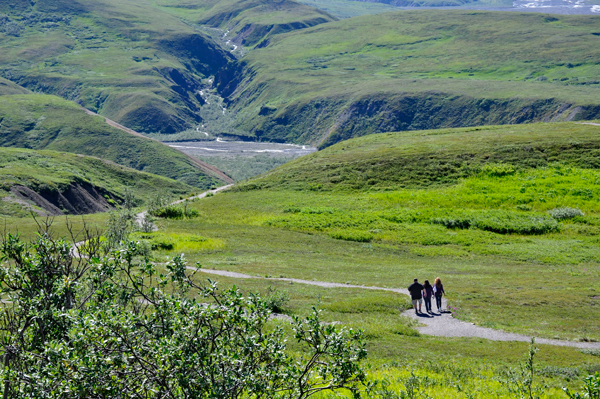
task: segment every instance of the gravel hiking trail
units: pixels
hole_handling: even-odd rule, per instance
[[[402,312],[402,315],[417,321],[424,326],[416,327],[421,334],[444,337],[462,337],[481,338],[496,341],[515,341],[530,342],[531,336],[516,334],[479,326],[453,318],[451,312],[446,310],[430,314],[424,313],[416,314],[414,310]],[[206,269],[198,269],[194,267],[188,267],[188,269],[210,274],[233,278],[246,279],[264,279],[274,281],[279,281],[317,286],[325,288],[349,288],[388,291],[408,295],[408,290],[403,288],[391,288],[337,283],[289,278],[270,278],[254,276],[230,271]],[[536,338],[536,343],[550,345],[574,347],[582,349],[600,349],[600,342],[581,342]],[[447,310],[447,301],[443,298],[442,308]],[[432,308],[435,308],[435,303],[432,303]],[[423,303],[423,310],[426,308]]]

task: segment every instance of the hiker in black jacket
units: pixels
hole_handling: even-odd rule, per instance
[[[411,284],[408,288],[409,291],[411,296],[413,306],[414,306],[415,311],[417,314],[421,313],[422,301],[422,293],[423,287],[424,286],[419,283],[417,278],[415,278],[413,284]],[[417,303],[418,305],[418,310],[417,307]]]

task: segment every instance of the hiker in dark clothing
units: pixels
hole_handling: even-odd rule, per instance
[[[438,313],[442,307],[442,297],[445,293],[441,280],[439,277],[435,279],[434,284],[434,295],[436,299],[436,302]]]
[[[412,302],[414,308],[416,313],[421,313],[422,301],[422,293],[423,287],[424,286],[419,283],[417,278],[415,278],[413,284],[411,284],[408,288],[409,291],[411,296]],[[417,307],[417,303],[418,305],[418,310]]]
[[[434,292],[433,287],[429,282],[429,280],[425,280],[423,286],[423,300],[424,300],[427,313],[432,313],[431,304],[431,300],[433,296]]]

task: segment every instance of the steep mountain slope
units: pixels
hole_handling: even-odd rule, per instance
[[[252,51],[242,60],[245,70],[244,81],[225,91],[238,114],[240,124],[253,139],[329,145],[344,139],[377,132],[557,120],[588,119],[600,116],[600,68],[596,62],[600,57],[600,33],[595,16],[552,16],[544,14],[459,11],[436,11],[428,10],[388,13],[347,19],[275,37],[267,47]]]
[[[222,175],[212,168],[156,141],[129,133],[108,124],[103,117],[90,115],[86,111],[75,104],[55,96],[36,94],[0,96],[0,146],[63,151],[93,156],[109,160],[138,170],[152,173],[175,179],[195,187],[206,188],[221,182]]]
[[[32,211],[42,214],[54,215],[67,214],[84,214],[108,211],[123,201],[126,188],[131,191],[139,206],[159,194],[173,197],[192,192],[194,188],[177,181],[127,168],[109,161],[87,156],[49,151],[37,151],[22,149],[0,148],[0,214],[7,216],[23,216]]]
[[[564,122],[560,123],[514,125],[376,134],[346,141],[288,163],[262,176],[238,186],[241,191],[267,188],[274,189],[350,190],[361,189],[384,189],[405,187],[420,188],[456,183],[458,179],[478,173],[485,164],[510,164],[514,167],[531,168],[543,167],[556,163],[566,164],[581,168],[600,169],[600,126]]]

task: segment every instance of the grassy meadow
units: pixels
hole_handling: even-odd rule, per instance
[[[363,329],[367,338],[372,378],[381,380],[372,397],[519,397],[510,369],[518,368],[527,351],[527,343],[489,341],[476,338],[438,338],[419,334],[413,321],[399,315],[411,306],[405,297],[394,293],[342,288],[328,289],[265,279],[273,276],[383,287],[407,287],[415,276],[421,279],[443,278],[453,316],[476,325],[539,337],[588,342],[600,341],[600,294],[594,284],[600,275],[598,236],[600,232],[600,172],[592,157],[599,145],[596,126],[564,123],[380,134],[353,139],[283,165],[272,172],[239,185],[235,190],[187,203],[199,213],[195,219],[157,221],[161,231],[142,238],[155,248],[153,254],[159,262],[183,252],[190,265],[245,273],[259,278],[240,279],[197,273],[196,279],[216,281],[225,288],[234,285],[245,292],[259,292],[275,301],[285,315],[306,315],[313,305],[322,310],[324,320]],[[600,368],[599,352],[543,345],[537,355],[536,383],[541,397],[564,397],[561,386],[578,387],[583,376]],[[177,236],[202,236],[203,247],[177,250]],[[424,176],[412,173],[427,162],[431,166]],[[364,166],[390,169],[388,174],[366,171]],[[286,326],[285,321],[275,320],[275,324]],[[463,154],[469,154],[467,167]],[[344,175],[347,180],[332,179]]]
[[[368,344],[370,378],[383,380],[382,387],[370,397],[390,397],[391,392],[399,393],[415,384],[418,391],[431,397],[490,397],[516,397],[509,387],[508,370],[519,366],[527,350],[527,344],[519,342],[495,342],[474,338],[443,338],[420,335],[413,321],[399,315],[411,306],[405,296],[393,293],[345,288],[329,289],[262,279],[266,277],[287,277],[387,287],[406,287],[414,276],[431,279],[441,275],[448,293],[450,306],[455,317],[484,326],[543,337],[589,341],[598,340],[598,293],[590,282],[598,278],[597,260],[566,259],[576,248],[559,260],[535,259],[548,249],[561,248],[567,252],[571,243],[582,240],[581,246],[596,247],[593,237],[577,232],[578,224],[561,223],[562,232],[542,235],[505,235],[473,229],[461,231],[421,221],[390,223],[380,216],[391,212],[420,211],[419,206],[399,205],[378,193],[334,193],[293,190],[263,190],[247,192],[226,192],[188,204],[199,211],[199,217],[188,220],[159,220],[160,232],[140,237],[153,245],[155,259],[160,262],[183,252],[190,266],[241,272],[260,277],[256,279],[240,279],[197,273],[197,281],[217,281],[222,288],[235,286],[247,293],[259,292],[268,299],[289,298],[278,303],[283,314],[304,316],[315,306],[321,310],[324,321],[363,329]],[[561,386],[578,386],[582,377],[600,368],[597,352],[542,345],[535,362],[538,368],[536,381],[548,397],[563,397]],[[201,238],[202,246],[184,249],[190,234]],[[324,210],[329,219],[315,221],[319,211]],[[299,206],[303,211],[291,215],[285,210]],[[289,328],[286,321],[274,320],[272,324]],[[173,249],[160,249],[174,242]],[[361,234],[373,237],[364,242]]]
[[[502,0],[477,0],[473,1],[467,0],[407,0],[401,1],[395,0],[394,5],[390,5],[388,0],[371,2],[355,0],[300,0],[301,3],[317,8],[321,9],[341,19],[350,18],[363,15],[376,14],[385,12],[398,11],[398,7],[409,7],[413,8],[422,7],[456,7],[456,8],[468,6],[485,7],[512,7],[512,1]]]

